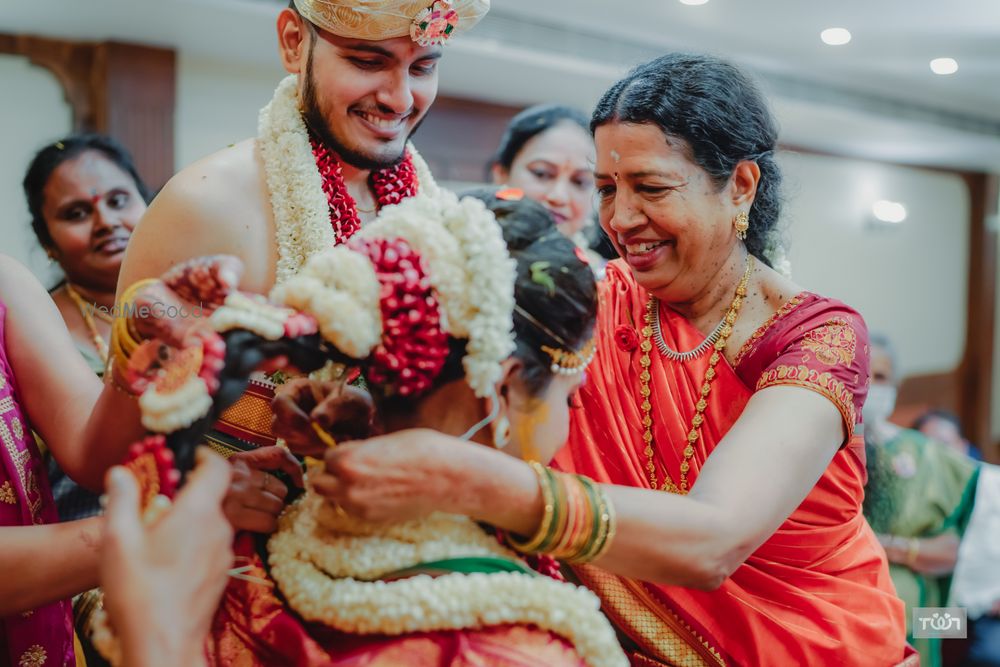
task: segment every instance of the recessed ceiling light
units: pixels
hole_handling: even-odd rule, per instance
[[[837,46],[847,44],[851,39],[851,34],[846,28],[829,28],[822,31],[820,35],[823,42],[829,45]]]
[[[879,200],[874,203],[872,207],[872,211],[875,218],[880,221],[890,223],[901,223],[907,218],[907,211],[902,203],[885,200]]]
[[[937,58],[930,61],[930,68],[935,74],[942,75],[949,75],[955,73],[958,69],[958,64],[956,60],[952,58],[944,57],[946,58]]]
[[[709,0],[680,0],[681,3],[687,5],[701,5],[706,4]]]

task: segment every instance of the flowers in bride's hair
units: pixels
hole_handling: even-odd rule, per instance
[[[615,340],[619,348],[626,352],[632,352],[638,348],[639,344],[639,337],[634,328],[628,325],[619,325],[616,329],[614,335]]]
[[[271,300],[307,313],[315,317],[322,336],[343,353],[355,358],[366,358],[382,338],[382,325],[379,298],[381,287],[373,266],[367,257],[345,246],[337,246],[313,256],[300,272],[272,290]]]
[[[394,206],[384,208],[377,219],[358,234],[363,238],[402,238],[424,258],[431,283],[436,290],[443,314],[442,328],[454,337],[467,339],[466,355],[463,360],[467,381],[478,396],[487,396],[501,374],[500,363],[514,351],[512,312],[516,263],[509,257],[498,223],[482,202],[473,198],[458,199],[453,193],[441,189],[435,196],[419,195]]]

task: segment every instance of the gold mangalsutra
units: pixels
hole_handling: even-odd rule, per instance
[[[754,257],[749,255],[746,269],[737,287],[735,295],[724,319],[725,326],[721,329],[709,362],[687,438],[680,469],[680,484],[674,482],[665,468],[663,485],[658,485],[654,457],[652,411],[650,381],[650,353],[653,347],[651,340],[656,322],[660,315],[659,300],[651,295],[647,302],[642,335],[640,364],[641,370],[639,374],[642,417],[644,450],[647,462],[646,466],[651,488],[686,495],[689,490],[687,475],[695,451],[694,446],[698,439],[705,420],[704,413],[707,407],[712,381],[717,375],[715,368],[721,358],[747,292],[748,283],[754,267]]]

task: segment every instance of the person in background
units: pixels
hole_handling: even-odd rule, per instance
[[[139,175],[130,154],[112,138],[96,134],[74,134],[55,141],[39,150],[29,165],[23,180],[23,187],[34,233],[52,261],[57,263],[66,278],[50,292],[77,348],[97,376],[103,375],[107,359],[111,327],[111,317],[118,277],[127,244],[134,228],[147,208],[149,190]],[[60,518],[65,521],[87,518],[101,513],[97,495],[77,485],[50,459],[48,472]]]
[[[543,204],[552,214],[560,231],[585,250],[589,250],[588,228],[593,226],[594,201],[595,195],[593,172],[595,156],[594,142],[589,130],[589,119],[582,111],[566,106],[549,104],[530,107],[515,115],[508,124],[489,168],[494,184],[521,190],[527,197]],[[589,259],[600,260],[596,254]]]
[[[119,273],[127,244],[135,227],[147,208],[149,190],[139,175],[130,154],[110,137],[94,134],[76,134],[60,139],[40,149],[29,165],[22,182],[34,233],[50,258],[59,265],[66,279],[50,292],[77,347],[96,374],[103,375],[111,326],[111,315]]]
[[[939,408],[929,410],[918,417],[914,422],[912,428],[921,432],[929,438],[948,445],[960,453],[978,461],[982,461],[982,455],[978,449],[962,436],[961,423],[958,417],[951,411]]]
[[[959,557],[960,541],[972,514],[978,477],[978,467],[971,459],[915,430],[902,428],[888,421],[895,408],[899,375],[894,350],[888,338],[880,334],[871,334],[871,386],[863,411],[869,477],[864,502],[865,515],[885,550],[890,563],[890,573],[899,596],[907,605],[908,640],[918,649],[923,667],[938,667],[942,664],[941,639],[912,637],[911,610],[915,607],[946,607],[949,597],[950,576]]]

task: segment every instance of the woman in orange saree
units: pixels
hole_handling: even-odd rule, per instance
[[[886,644],[902,620],[883,557],[859,509],[864,481],[864,446],[861,436],[853,436],[836,454],[817,484],[781,526],[715,590],[707,591],[637,581],[588,566],[574,568],[578,579],[601,596],[604,611],[633,644],[637,664],[699,664],[724,665],[859,664],[857,656],[866,655],[876,664],[891,664],[901,658],[901,642]],[[716,365],[701,432],[687,477],[695,485],[702,465],[744,410],[753,393],[766,387],[785,385],[808,388],[831,399],[852,429],[861,413],[853,378],[864,377],[865,327],[859,315],[844,304],[803,291],[789,300],[773,318],[760,327],[737,354],[735,367],[722,359]],[[597,335],[604,354],[595,359],[580,398],[588,409],[576,413],[568,447],[559,454],[559,465],[608,484],[649,488],[649,477],[642,447],[606,448],[605,442],[643,442],[642,350],[633,342],[643,338],[631,323],[642,321],[649,296],[621,266],[612,264],[602,288]],[[653,442],[685,442],[709,362],[708,356],[681,365],[651,353],[649,386],[652,396],[671,396],[672,401],[655,401],[652,406]],[[663,308],[660,326],[663,341],[673,349],[692,349],[704,337],[676,312]],[[684,452],[660,447],[657,474],[678,480]]]
[[[617,511],[618,529],[613,546],[591,565],[572,568],[577,578],[599,595],[635,665],[896,665],[908,659],[902,603],[895,597],[884,554],[863,519],[864,451],[857,436],[869,376],[866,326],[860,316],[846,305],[805,291],[781,271],[780,170],[775,159],[777,133],[766,104],[752,82],[732,65],[705,55],[672,54],[640,66],[606,92],[593,115],[601,225],[620,254],[601,289],[596,359],[580,397],[566,448],[557,456],[557,466],[602,482]],[[328,496],[351,510],[385,518],[445,506],[519,535],[535,536],[544,529],[551,507],[526,465],[480,450],[453,461],[454,446],[438,435],[402,432],[329,452],[325,464],[339,480]]]

